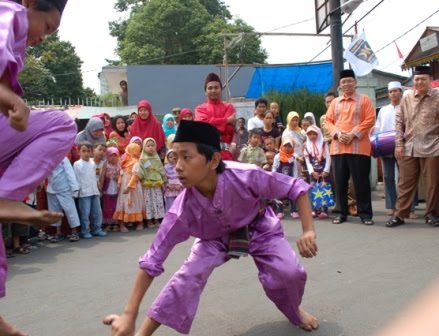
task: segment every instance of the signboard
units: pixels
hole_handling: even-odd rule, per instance
[[[421,39],[420,40],[420,44],[422,52],[432,49],[438,46],[438,41],[436,32]]]
[[[315,8],[316,26],[317,34],[319,34],[320,33],[330,25],[330,20],[329,15],[330,11],[329,4],[329,0],[315,0]]]

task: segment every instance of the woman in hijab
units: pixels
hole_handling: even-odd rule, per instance
[[[99,118],[103,121],[104,125],[104,134],[107,140],[108,138],[109,140],[111,132],[115,129],[113,128],[112,127],[112,121],[110,115],[106,113],[102,113],[94,115],[93,114],[92,118]]]
[[[92,117],[88,122],[84,130],[78,133],[76,137],[75,144],[78,145],[83,142],[87,141],[93,146],[100,144],[106,144],[106,139],[103,133],[104,129],[104,124],[101,119],[96,117]]]
[[[165,134],[165,136],[167,139],[170,135],[175,134],[177,129],[175,119],[173,115],[171,114],[166,114],[163,119],[162,123],[162,127]]]
[[[122,155],[125,153],[125,149],[129,142],[129,139],[127,133],[127,124],[124,117],[120,115],[116,115],[112,120],[112,127],[113,131],[110,134],[108,139],[113,139],[116,141],[117,147],[119,151],[119,154]]]
[[[133,123],[130,130],[130,137],[136,136],[140,137],[142,141],[149,137],[153,138],[156,142],[157,146],[157,152],[159,153],[160,157],[164,158],[166,150],[165,143],[166,145],[166,140],[164,132],[160,123],[157,119],[154,114],[150,103],[146,100],[142,100],[137,104],[138,110],[138,116]]]

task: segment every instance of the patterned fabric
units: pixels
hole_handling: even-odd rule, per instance
[[[165,214],[165,211],[162,190],[158,187],[150,187],[152,188],[143,187],[143,194],[144,198],[146,213],[146,219],[150,220],[151,219],[156,219],[163,218]]]
[[[169,163],[164,166],[166,174],[168,180],[165,184],[165,189],[164,196],[167,197],[175,197],[179,195],[180,193],[184,188],[179,179],[176,172],[175,168],[176,167]]]
[[[144,215],[144,204],[142,188],[139,182],[140,168],[139,163],[135,163],[133,167],[124,168],[121,172],[121,184],[115,212],[112,218],[126,223],[133,222],[139,222],[143,221]],[[135,187],[129,190],[128,194],[124,194],[123,191],[128,188],[129,183]],[[132,181],[137,180],[136,183]]]
[[[439,89],[431,89],[422,99],[417,92],[412,90],[405,94],[401,102],[401,109],[396,114],[396,147],[404,146],[404,155],[414,157],[432,157],[439,156]]]

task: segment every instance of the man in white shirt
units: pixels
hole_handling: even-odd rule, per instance
[[[396,113],[400,108],[400,104],[402,97],[402,87],[400,82],[394,81],[388,83],[388,96],[391,103],[382,107],[379,111],[374,129],[374,134],[376,134],[391,131],[395,131],[395,117]],[[395,206],[397,197],[397,192],[395,179],[396,165],[396,160],[393,154],[387,156],[383,156],[382,158],[384,174],[385,194],[386,200],[386,208],[390,210],[389,215],[392,215],[395,210]]]
[[[263,122],[268,105],[268,101],[263,98],[259,98],[255,103],[255,116],[251,118],[248,120],[247,129],[249,131],[256,128],[261,128],[265,127]]]

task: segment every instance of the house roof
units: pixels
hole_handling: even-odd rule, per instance
[[[401,67],[404,70],[423,64],[433,62],[431,61],[439,60],[439,27],[426,27],[426,28],[422,35],[408,55],[405,59]]]

